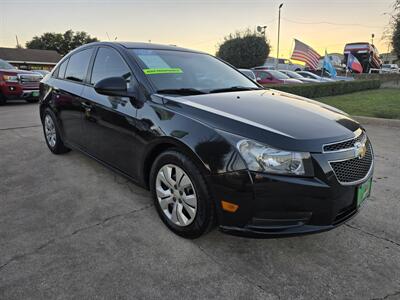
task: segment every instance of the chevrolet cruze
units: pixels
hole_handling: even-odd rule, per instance
[[[196,238],[217,224],[222,231],[255,237],[292,235],[330,230],[355,215],[370,193],[373,168],[373,150],[364,128],[344,113],[334,108],[302,97],[264,88],[251,80],[230,65],[210,55],[172,46],[138,43],[101,43],[87,44],[67,54],[40,84],[40,113],[47,147],[55,154],[67,153],[70,149],[78,150],[152,191],[155,207],[161,219],[173,232],[187,238]]]

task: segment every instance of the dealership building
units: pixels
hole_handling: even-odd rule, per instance
[[[57,52],[53,50],[28,49],[12,48],[4,48],[0,47],[0,59],[8,62],[14,66],[19,69],[28,70],[46,70],[50,71],[57,63],[61,59],[61,55]]]

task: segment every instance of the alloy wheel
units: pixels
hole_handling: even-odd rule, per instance
[[[190,225],[195,218],[197,210],[197,198],[194,186],[188,175],[178,166],[171,164],[167,164],[159,169],[156,179],[156,192],[158,201],[163,212],[171,222],[178,226],[184,227]]]
[[[56,143],[56,130],[54,122],[50,115],[45,115],[44,126],[46,139],[51,148],[55,147]]]

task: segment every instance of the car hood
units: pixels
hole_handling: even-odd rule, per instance
[[[320,83],[320,81],[316,79],[306,78],[300,78],[302,79],[298,79],[304,82],[311,83]]]
[[[26,74],[31,74],[35,75],[38,74],[31,71],[15,69],[0,69],[0,72],[5,73],[7,73],[9,75]]]
[[[303,82],[297,79],[290,78],[288,79],[284,79],[283,82],[287,84],[293,84],[300,83],[300,84]]]
[[[210,126],[236,135],[256,140],[277,148],[298,151],[321,152],[322,144],[351,138],[355,136],[354,131],[360,128],[359,124],[344,113],[334,108],[312,100],[274,90],[257,90],[240,92],[222,93],[176,97],[163,95],[164,103],[170,108]]]

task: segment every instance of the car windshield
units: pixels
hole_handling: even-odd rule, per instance
[[[300,75],[304,75],[306,77],[315,79],[319,79],[321,77],[317,75],[310,72],[300,72],[299,71]]]
[[[290,79],[290,77],[278,71],[274,70],[268,70],[268,71],[274,78],[283,80],[284,79]]]
[[[0,69],[16,69],[16,68],[7,62],[3,60],[0,59]]]
[[[284,73],[290,77],[292,78],[299,79],[304,79],[304,77],[297,73],[293,71],[285,71]]]
[[[136,49],[131,49],[132,53],[137,59],[144,73],[154,86],[158,92],[174,94],[187,93],[185,94],[205,93],[221,91],[227,91],[261,89],[252,80],[238,71],[226,64],[210,55],[198,53],[170,50]]]

